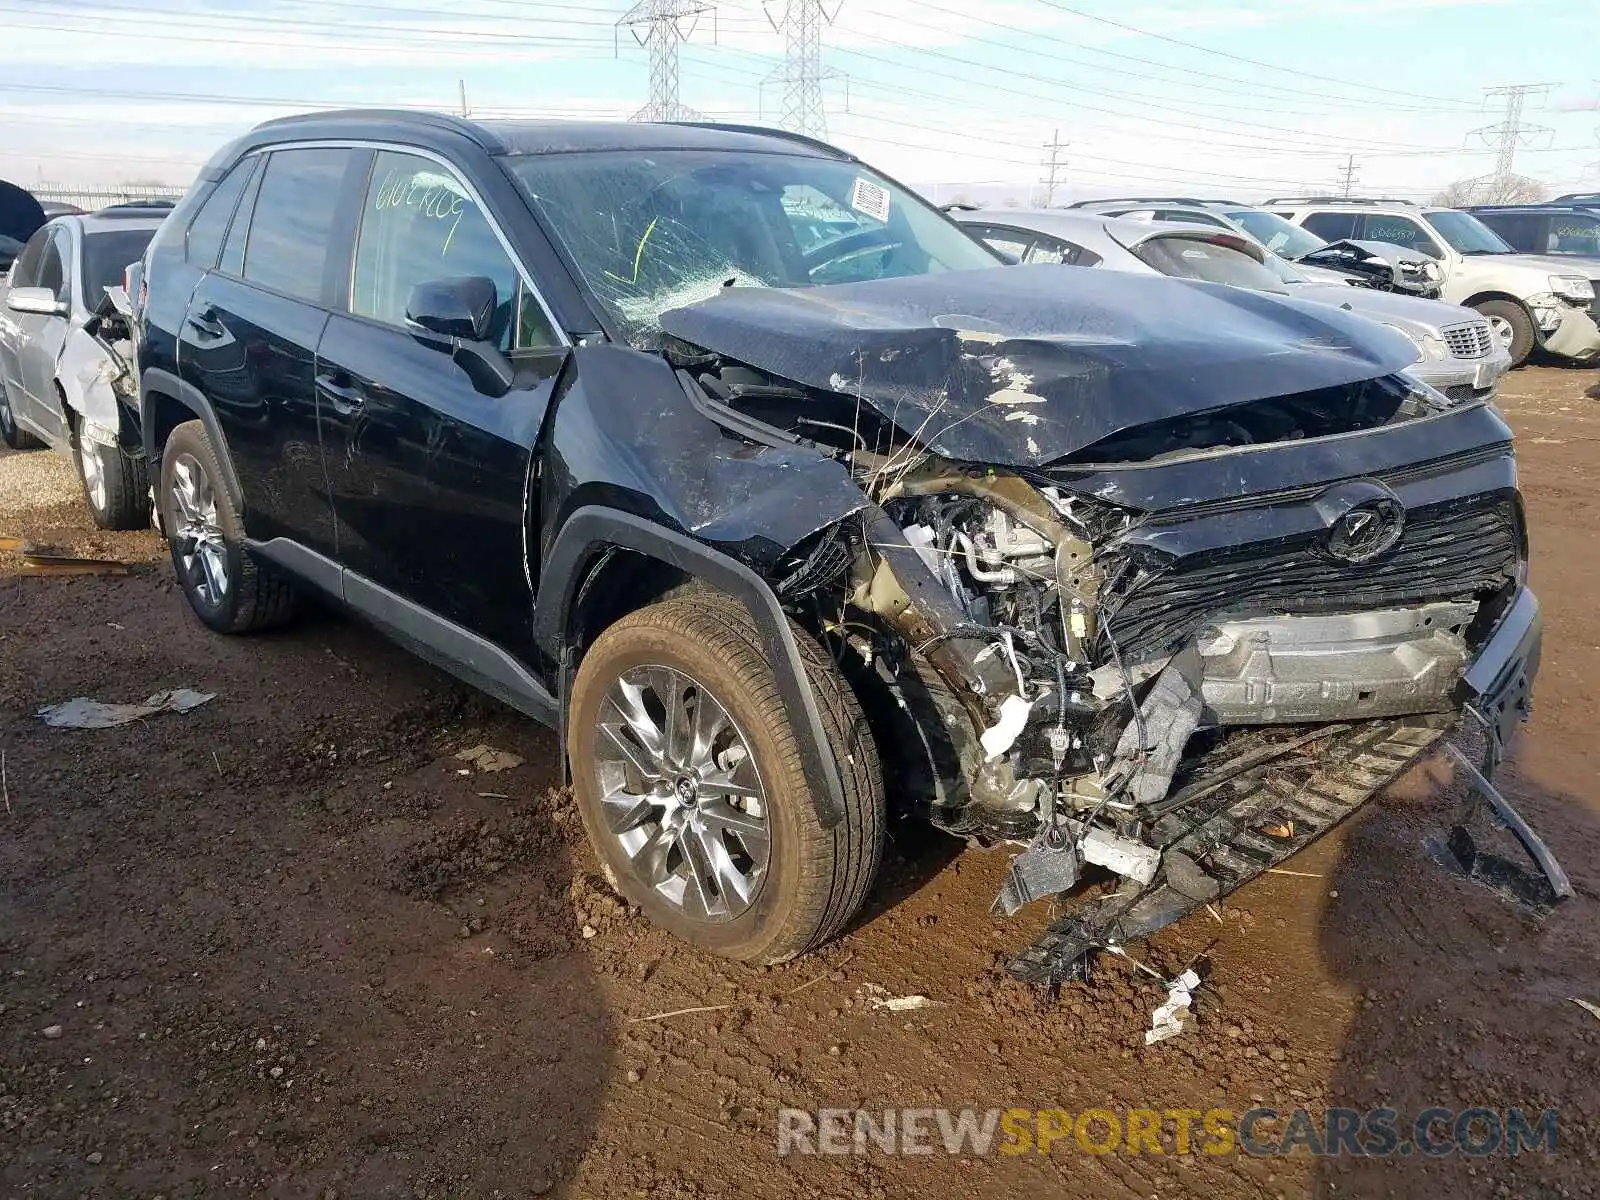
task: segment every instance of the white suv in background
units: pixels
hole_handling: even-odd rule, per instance
[[[1327,240],[1358,239],[1389,242],[1417,250],[1439,261],[1444,270],[1442,300],[1474,308],[1487,318],[1516,365],[1522,363],[1536,346],[1563,358],[1587,363],[1600,357],[1600,301],[1596,297],[1596,285],[1568,259],[1519,254],[1472,214],[1452,209],[1420,206],[1402,200],[1359,200],[1314,197],[1271,199],[1262,205]]]

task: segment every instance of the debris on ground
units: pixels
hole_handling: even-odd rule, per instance
[[[1152,1027],[1144,1035],[1145,1045],[1152,1045],[1183,1032],[1195,989],[1200,985],[1200,979],[1197,973],[1190,968],[1168,984],[1168,998],[1152,1012]]]
[[[455,755],[456,759],[474,764],[482,772],[495,773],[516,768],[524,761],[520,756],[496,749],[486,744],[481,744],[461,751]]]
[[[178,688],[155,693],[142,702],[132,704],[103,702],[86,697],[78,697],[39,709],[37,713],[48,725],[59,728],[88,729],[113,728],[165,712],[186,713],[214,699],[216,694],[203,693],[187,688]]]
[[[937,1003],[925,995],[915,994],[900,996],[891,996],[886,988],[871,982],[860,986],[857,994],[865,997],[875,1009],[898,1013],[918,1010],[933,1005]]]
[[[0,551],[21,551],[23,561],[14,573],[21,575],[128,575],[131,570],[129,564],[120,561],[76,556],[53,547],[36,544],[14,536],[0,536]]]
[[[1582,1008],[1598,1019],[1600,1019],[1600,1006],[1592,1002],[1576,997],[1569,997],[1570,1001]]]

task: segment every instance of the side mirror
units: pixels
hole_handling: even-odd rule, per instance
[[[59,299],[49,289],[40,287],[22,287],[10,290],[6,296],[6,304],[9,309],[19,313],[49,316],[65,316],[70,312],[69,304]]]
[[[407,302],[406,325],[429,341],[444,340],[437,348],[447,351],[480,393],[497,398],[508,393],[514,380],[514,365],[495,343],[489,341],[498,300],[496,284],[486,277],[462,277],[422,282],[413,287]]]
[[[482,341],[488,338],[498,301],[496,285],[487,277],[461,277],[428,281],[414,285],[407,300],[406,322],[417,330],[445,338],[467,341]]]

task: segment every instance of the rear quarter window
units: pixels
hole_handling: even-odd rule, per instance
[[[216,265],[218,253],[245,185],[258,162],[258,157],[253,156],[240,162],[220,181],[196,214],[186,233],[186,257],[190,263],[203,269],[211,269]]]

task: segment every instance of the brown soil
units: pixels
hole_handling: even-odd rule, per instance
[[[1433,865],[1421,844],[1448,809],[1438,771],[1419,770],[1288,866],[1304,875],[1271,875],[1138,949],[1164,973],[1205,955],[1198,1025],[1150,1049],[1141,1040],[1162,990],[1114,957],[1051,1003],[995,971],[1047,918],[1042,910],[1005,923],[987,915],[1006,856],[968,852],[920,829],[899,829],[866,914],[823,953],[773,970],[747,969],[688,951],[615,902],[598,876],[557,773],[554,738],[341,617],[317,613],[278,635],[228,639],[207,633],[188,612],[154,533],[94,534],[65,462],[43,453],[0,456],[0,530],[136,562],[131,578],[25,579],[0,555],[0,733],[7,805],[0,813],[0,1194],[7,1196],[747,1196],[1593,1196],[1600,1187],[1600,1022],[1567,998],[1600,999],[1600,740],[1594,736],[1600,629],[1593,602],[1600,503],[1591,372],[1538,367],[1512,375],[1502,401],[1517,429],[1547,633],[1536,719],[1504,775],[1505,790],[1565,862],[1579,895],[1542,923]],[[1341,1160],[1164,1154],[1089,1156],[1063,1142],[1050,1157],[776,1158],[777,1106],[1249,1108],[1560,1107],[1557,1155]],[[129,701],[180,684],[218,694],[199,710],[96,733],[47,729],[37,707],[77,695]],[[514,770],[483,774],[453,756],[483,742],[524,758]],[[872,1008],[862,988],[928,995],[937,1005],[898,1016]],[[697,1005],[714,1011],[639,1019]]]

